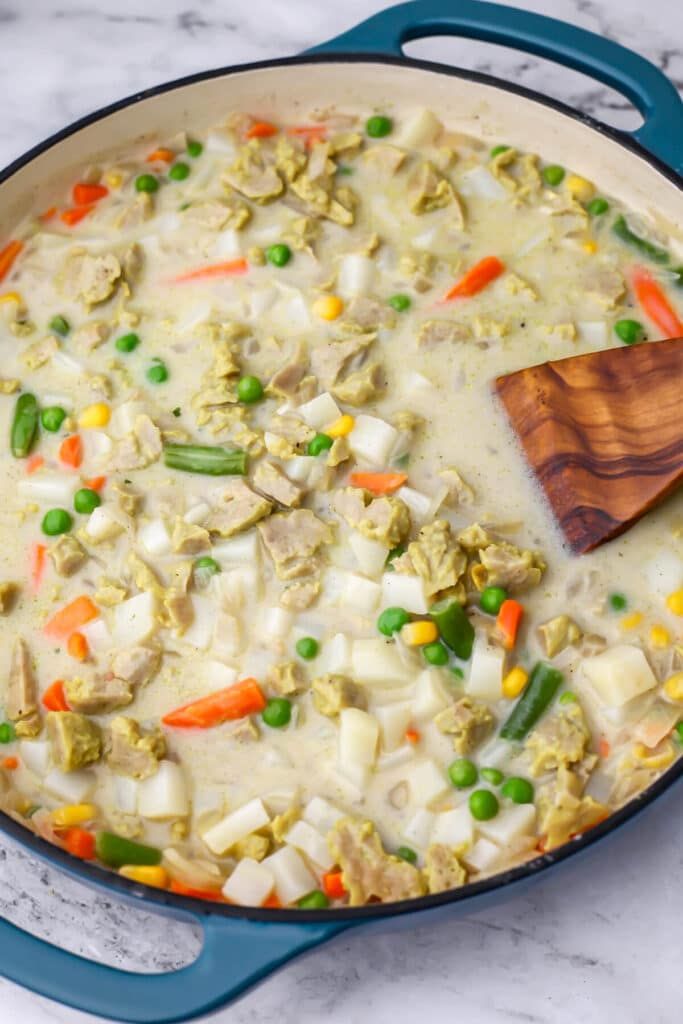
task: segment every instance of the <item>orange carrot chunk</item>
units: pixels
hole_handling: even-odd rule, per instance
[[[323,890],[326,896],[330,899],[342,899],[348,894],[343,882],[343,874],[341,870],[332,870],[325,873],[322,878]]]
[[[83,452],[82,440],[79,434],[73,434],[66,438],[62,443],[59,450],[59,458],[62,463],[73,468],[77,468],[82,464]]]
[[[378,496],[392,494],[402,486],[408,479],[407,474],[395,472],[374,473],[370,472],[355,472],[350,475],[350,482],[352,486],[365,489]]]
[[[150,153],[146,158],[146,162],[162,162],[169,163],[173,161],[175,157],[174,151],[164,147],[159,147]]]
[[[261,138],[267,138],[277,134],[278,128],[270,122],[264,121],[254,121],[245,132],[246,139]]]
[[[99,613],[97,607],[88,595],[82,595],[71,602],[58,611],[48,622],[44,628],[45,634],[58,639],[65,639],[87,622],[97,617]]]
[[[63,680],[57,679],[49,686],[43,694],[41,700],[44,707],[49,711],[60,712],[69,711],[70,709],[65,697]]]
[[[67,644],[67,650],[69,655],[80,661],[86,660],[89,654],[89,648],[87,640],[83,633],[76,631],[69,636]]]
[[[505,265],[494,255],[483,259],[468,270],[463,276],[445,295],[444,301],[449,301],[453,299],[473,296],[485,288],[505,271]]]
[[[31,475],[44,466],[44,457],[36,453],[37,454],[30,455],[25,464],[25,471],[27,475]]]
[[[62,222],[69,226],[74,226],[87,216],[94,208],[94,203],[66,209],[59,215]]]
[[[188,886],[181,882],[176,880],[170,880],[169,889],[176,894],[198,899],[216,902],[225,902],[220,889],[212,890],[196,888]]]
[[[38,215],[38,219],[44,222],[51,220],[57,213],[57,206],[51,206],[42,213]]]
[[[225,688],[171,711],[162,718],[163,723],[173,727],[196,728],[211,728],[229,720],[238,719],[263,710],[266,705],[266,700],[256,680],[252,678],[247,678],[229,687]]]
[[[523,615],[524,609],[522,605],[513,599],[506,599],[501,606],[496,621],[497,627],[502,636],[505,649],[512,650],[515,645],[519,628]]]
[[[94,859],[95,855],[95,836],[91,833],[84,829],[76,827],[71,827],[62,835],[62,839],[65,849],[71,854],[81,859],[87,860]]]
[[[248,264],[247,260],[243,258],[222,262],[215,264],[211,264],[190,270],[179,275],[172,279],[173,283],[180,283],[197,280],[209,279],[239,275],[245,273],[248,269]]]
[[[86,487],[99,493],[103,488],[106,484],[107,476],[98,476],[84,481]]]
[[[420,733],[417,729],[413,728],[408,728],[405,732],[405,738],[408,743],[415,744],[419,743],[420,737]]]
[[[39,589],[45,569],[46,559],[46,546],[38,543],[33,543],[29,550],[29,570],[32,588],[34,593]]]
[[[262,904],[262,908],[276,909],[280,909],[282,905],[276,893],[272,892],[264,901]]]
[[[95,203],[109,194],[108,188],[104,185],[84,183],[81,182],[74,185],[72,192],[73,201],[78,207]]]
[[[4,279],[10,271],[17,257],[23,249],[23,243],[17,240],[13,240],[6,245],[0,252],[0,282]]]
[[[13,756],[6,757],[0,762],[2,767],[6,770],[12,771],[17,769],[19,765],[19,761],[17,757]]]
[[[636,267],[633,272],[633,286],[638,302],[647,316],[658,328],[662,333],[664,338],[671,339],[683,336],[683,323],[669,301],[663,290],[648,270],[642,267]]]

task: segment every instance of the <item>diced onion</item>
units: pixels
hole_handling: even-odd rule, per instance
[[[19,746],[20,757],[23,764],[31,771],[38,776],[42,776],[47,772],[50,761],[50,745],[48,741],[34,740],[21,740]]]
[[[396,492],[396,496],[405,502],[416,520],[425,520],[429,517],[432,504],[432,499],[428,496],[410,487],[404,485]]]
[[[509,194],[507,190],[486,167],[479,165],[462,175],[458,184],[459,191],[465,196],[475,196],[495,201],[505,199]]]

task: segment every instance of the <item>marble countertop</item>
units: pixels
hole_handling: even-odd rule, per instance
[[[430,1024],[458,1020],[473,1024],[601,1024],[616,1019],[628,1024],[669,1024],[680,1017],[680,926],[683,859],[683,807],[680,790],[611,840],[598,854],[546,877],[530,894],[468,918],[383,934],[352,933],[286,969],[233,1006],[211,1017],[215,1024],[313,1024],[324,1019],[331,1024],[406,1024],[428,1011]],[[0,166],[76,117],[135,90],[202,69],[296,53],[339,32],[387,4],[373,0],[347,0],[341,5],[311,0],[164,0],[163,4],[125,0],[5,0],[0,7],[0,87],[6,99],[0,129]],[[27,856],[17,845],[0,836],[0,912],[13,922],[78,953],[131,969],[172,969],[196,956],[200,938],[189,926],[160,919],[96,894]],[[544,0],[517,0],[517,5],[560,17],[631,46],[658,63],[683,90],[683,7],[660,0]],[[410,45],[413,54],[488,71],[558,97],[622,128],[639,121],[626,100],[584,77],[520,53],[466,41],[434,40]],[[96,1019],[59,1006],[0,979],[0,1020],[20,1024],[92,1024]]]

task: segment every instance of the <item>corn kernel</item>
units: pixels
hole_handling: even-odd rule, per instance
[[[334,438],[338,438],[346,436],[354,429],[355,423],[354,417],[348,414],[344,414],[326,428],[324,433],[330,437]]]
[[[571,196],[581,202],[587,202],[595,195],[595,186],[588,180],[578,175],[572,174],[566,178],[566,187]]]
[[[633,750],[634,757],[645,767],[658,770],[665,768],[673,762],[675,754],[672,743],[668,742],[657,752],[652,754],[644,744],[640,743],[635,744]]]
[[[670,676],[664,683],[664,690],[667,696],[672,700],[683,702],[683,672],[680,671]]]
[[[657,648],[666,648],[671,642],[671,637],[669,631],[662,625],[657,624],[652,626],[649,637],[650,645]]]
[[[331,321],[339,317],[344,308],[342,300],[338,296],[332,295],[323,296],[316,300],[313,305],[312,310],[315,315],[325,320]]]
[[[630,631],[636,629],[642,622],[644,617],[641,612],[635,612],[623,617],[620,621],[620,626],[623,631]]]
[[[528,679],[528,674],[526,670],[520,666],[516,666],[507,673],[502,682],[502,693],[507,699],[512,699],[518,696],[524,688]]]
[[[670,593],[666,599],[666,604],[669,611],[678,616],[683,616],[683,588],[682,588]]]
[[[157,888],[166,888],[168,884],[168,875],[165,869],[160,866],[130,865],[124,865],[119,870],[119,874],[125,878]]]
[[[0,303],[6,304],[7,303],[14,303],[18,305],[23,305],[23,299],[19,292],[14,291],[10,291],[0,295]]]
[[[122,173],[115,171],[107,171],[104,175],[104,183],[111,188],[117,188],[121,186],[123,180]]]
[[[409,646],[419,646],[435,642],[438,638],[438,630],[435,622],[423,620],[409,623],[403,626],[401,632],[401,637],[405,644]]]
[[[69,827],[81,825],[96,818],[98,812],[96,805],[85,803],[83,804],[65,805],[57,808],[51,812],[51,820],[54,826],[59,827]]]
[[[78,422],[80,427],[85,428],[96,428],[105,426],[109,423],[111,412],[109,404],[102,402],[87,406],[80,415]]]
[[[598,247],[596,242],[593,240],[588,240],[583,243],[582,247],[584,251],[590,254],[594,254],[597,250]]]

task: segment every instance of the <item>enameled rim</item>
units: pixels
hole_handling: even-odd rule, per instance
[[[317,911],[248,908],[208,902],[141,885],[90,862],[81,861],[36,835],[7,815],[0,811],[0,829],[41,859],[50,862],[78,880],[129,899],[144,902],[160,910],[165,907],[195,917],[210,915],[276,923],[338,923],[340,927],[365,920],[397,916],[461,903],[541,875],[550,868],[593,846],[650,805],[683,776],[683,757],[681,757],[648,788],[589,831],[561,846],[508,870],[446,892],[388,904],[373,904],[360,907]],[[116,112],[158,95],[200,82],[266,68],[325,63],[362,63],[414,68],[460,78],[506,91],[551,108],[589,127],[647,162],[683,191],[683,177],[640,145],[636,139],[556,100],[519,85],[510,83],[490,75],[412,58],[369,54],[335,53],[284,58],[230,66],[198,73],[155,86],[129,96],[83,117],[38,144],[8,165],[0,174],[0,184],[18,173],[34,159],[77,132]]]

